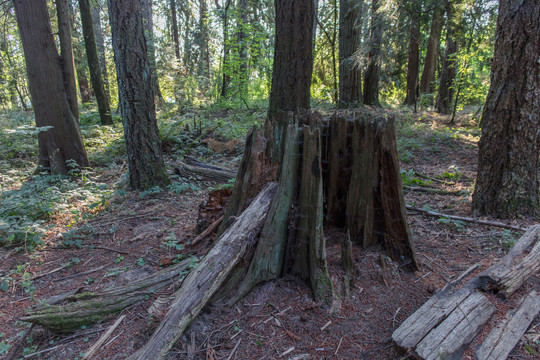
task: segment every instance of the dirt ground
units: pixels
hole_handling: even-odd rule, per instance
[[[431,217],[412,211],[408,215],[420,269],[414,273],[406,272],[386,257],[380,248],[353,248],[356,276],[348,298],[344,294],[340,242],[345,233],[339,229],[325,229],[329,270],[337,295],[330,309],[314,302],[308,286],[297,279],[287,277],[258,286],[234,306],[226,307],[215,304],[206,308],[170,353],[169,359],[399,359],[391,341],[391,333],[433,294],[477,262],[483,270],[506,253],[509,247],[521,234],[498,228]],[[85,224],[76,224],[82,237],[81,246],[65,248],[61,234],[68,225],[58,218],[43,249],[30,254],[0,249],[0,274],[7,274],[21,264],[31,263],[13,277],[18,285],[8,292],[0,292],[0,341],[10,339],[9,343],[15,346],[20,338],[18,358],[79,359],[113,323],[120,313],[102,323],[68,334],[57,334],[36,326],[25,338],[21,334],[30,327],[18,320],[28,308],[40,300],[75,289],[94,291],[123,284],[157,270],[175,260],[178,255],[201,257],[211,248],[212,236],[191,247],[200,203],[208,196],[206,190],[182,195],[162,193],[142,198],[134,193],[114,201],[107,210]],[[474,143],[457,138],[414,150],[415,157],[401,166],[406,171],[412,170],[432,179],[450,169],[459,168],[459,177],[432,182],[429,187],[453,192],[445,194],[418,191],[411,188],[406,192],[407,204],[455,215],[471,216],[471,190],[476,171],[476,148]],[[159,323],[161,315],[148,313],[156,298],[152,298],[122,311],[125,318],[95,355],[95,359],[124,359],[142,346]],[[511,355],[511,359],[539,359],[540,319],[537,318]],[[506,302],[492,296],[493,302],[499,310],[511,309],[524,294],[540,284],[537,275]],[[500,310],[462,357],[473,360],[473,350],[504,312]],[[443,127],[443,119],[427,114],[414,120]],[[533,224],[532,219],[513,219],[505,222],[524,228]],[[115,180],[119,174],[103,174]]]

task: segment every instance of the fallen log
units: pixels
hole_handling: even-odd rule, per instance
[[[188,161],[187,157],[185,162],[180,161],[176,163],[175,169],[175,173],[180,176],[185,178],[194,177],[198,179],[219,182],[223,183],[235,178],[236,174],[235,172],[230,170],[218,167],[205,164],[195,160],[190,157]]]
[[[89,292],[77,293],[62,297],[62,301],[68,303],[63,305],[51,305],[58,300],[53,296],[50,301],[46,300],[41,304],[29,310],[20,320],[43,326],[51,330],[64,333],[78,330],[83,326],[87,326],[104,320],[130,306],[146,300],[149,296],[153,296],[161,290],[171,286],[175,289],[179,287],[188,272],[194,267],[193,259],[187,259],[177,264],[157,272],[145,278],[131,282],[124,286],[109,288],[99,292]]]
[[[540,269],[540,225],[535,225],[530,228],[517,242],[509,253],[495,265],[491,267],[479,275],[478,280],[478,286],[484,290],[493,292],[505,298],[509,296],[517,290],[530,277],[538,273]],[[528,250],[530,247],[534,247],[528,254],[524,256],[524,252]]]
[[[508,312],[504,320],[493,329],[475,353],[475,358],[479,360],[505,360],[519,341],[531,323],[540,312],[540,293],[536,291],[532,291],[522,302],[518,309]]]
[[[277,183],[269,183],[253,201],[250,205],[223,234],[217,241],[216,244],[196,268],[187,277],[184,283],[176,293],[174,302],[162,321],[147,343],[138,351],[129,358],[133,360],[164,359],[168,352],[181,336],[187,327],[200,312],[224,282],[237,264],[246,254],[249,247],[253,246],[254,242],[264,222],[277,188]]]
[[[459,359],[462,353],[487,322],[496,309],[487,297],[477,292],[478,289],[487,290],[496,290],[501,294],[510,295],[528,279],[538,273],[540,245],[540,224],[530,227],[516,243],[509,253],[490,268],[469,280],[461,289],[453,290],[466,276],[462,276],[454,283],[450,284],[430,299],[408,318],[403,323],[392,335],[393,341],[398,350],[415,356],[421,359]],[[518,321],[520,325],[514,320],[507,320],[502,324],[501,334],[495,333],[488,339],[482,354],[498,354],[504,347],[508,347],[513,338],[502,333],[515,331],[519,333],[524,325],[523,333],[517,337],[517,342],[532,320],[524,326],[525,319]],[[534,292],[532,298],[524,301],[523,310],[518,310],[514,317],[525,316],[534,318],[540,309],[538,293]],[[493,359],[489,355],[478,359]],[[508,349],[504,348],[510,353],[515,343]],[[527,255],[526,252],[534,245],[533,249]],[[471,274],[473,267],[465,272]],[[494,349],[501,345],[501,350]]]

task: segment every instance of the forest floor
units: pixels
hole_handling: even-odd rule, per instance
[[[258,286],[233,307],[210,305],[192,324],[170,354],[170,359],[400,359],[391,342],[391,333],[433,294],[474,264],[479,264],[484,269],[503,256],[520,236],[521,232],[442,218],[428,217],[412,210],[408,215],[420,269],[412,274],[402,270],[377,248],[363,249],[353,246],[356,276],[349,298],[343,295],[343,273],[340,256],[340,241],[346,234],[339,229],[325,228],[329,269],[337,295],[330,309],[313,301],[309,287],[297,279],[287,277]],[[54,333],[36,326],[25,336],[28,325],[18,320],[28,308],[44,299],[75,289],[95,291],[129,282],[186,257],[201,258],[210,250],[213,238],[209,237],[192,247],[199,205],[208,198],[209,189],[215,185],[194,180],[188,185],[177,180],[176,185],[166,191],[157,189],[141,193],[123,191],[112,193],[107,199],[85,209],[90,216],[57,211],[48,222],[49,227],[41,245],[34,251],[24,251],[24,247],[0,247],[0,304],[0,358],[19,344],[18,358],[80,359],[121,314],[116,314],[108,321],[68,334]],[[461,111],[453,127],[449,126],[447,117],[428,112],[411,113],[409,109],[385,110],[395,113],[403,181],[407,205],[454,215],[471,216],[471,198],[476,172],[477,146],[479,130],[472,116],[477,108]],[[154,298],[122,311],[126,317],[94,357],[100,359],[124,359],[145,343],[163,316],[155,311]],[[241,141],[223,142],[209,132],[192,137],[198,141],[205,139],[205,159],[212,159],[221,166],[233,168],[240,160]],[[517,359],[538,359],[540,351],[540,319],[537,318],[509,357]],[[92,181],[109,188],[116,187],[126,169],[124,163],[93,174]],[[512,308],[520,296],[540,282],[538,276],[530,280],[510,301],[497,303],[499,308]],[[473,359],[473,351],[486,333],[482,333],[465,353],[463,359]],[[506,220],[510,224],[524,228],[533,224],[533,219]],[[169,166],[175,162],[174,144],[165,143]],[[494,316],[487,328],[493,327],[498,316]]]

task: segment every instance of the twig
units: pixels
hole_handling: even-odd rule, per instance
[[[240,344],[242,340],[242,339],[241,337],[238,341],[230,354],[227,359],[228,360],[232,359],[233,356]]]
[[[283,357],[288,354],[295,350],[295,349],[294,345],[293,347],[291,347],[281,354],[280,357]]]
[[[131,253],[125,251],[119,250],[112,248],[107,247],[98,245],[88,245],[91,246],[95,249],[100,249],[107,250],[119,253],[119,254],[128,255]]]
[[[50,275],[54,273],[62,270],[70,266],[71,264],[72,263],[68,263],[60,267],[46,273],[35,276],[29,279],[32,280],[32,281],[48,275]]]
[[[191,245],[195,245],[196,244],[200,241],[202,240],[216,229],[224,219],[224,216],[222,216],[215,221],[206,229],[199,235],[191,241]]]
[[[455,287],[456,286],[475,270],[481,267],[482,266],[478,263],[475,264],[471,266],[456,279],[448,283],[439,293],[442,294]]]
[[[343,338],[342,336],[339,342],[338,346],[334,354],[337,355],[338,352],[340,348]]]
[[[26,359],[27,359],[43,353],[51,351],[56,349],[64,345],[62,344],[60,344],[55,346],[42,350],[26,355],[21,358]]]
[[[444,190],[433,188],[424,187],[412,186],[404,186],[405,189],[410,191],[423,192],[432,193],[442,195],[451,195],[458,196],[463,194],[463,190],[453,190],[455,191],[448,190]]]
[[[322,326],[320,330],[323,331],[330,325],[331,325],[332,321],[331,320],[329,321],[324,325]]]
[[[12,350],[5,360],[14,360],[19,351],[22,346],[23,342],[33,329],[35,325],[36,324],[32,324],[28,330],[21,336]]]
[[[474,223],[491,226],[498,227],[520,231],[526,231],[526,229],[513,225],[490,221],[458,216],[439,213],[438,212],[417,208],[407,205],[407,210],[417,211],[426,215],[436,217],[443,217],[451,219],[456,220]]]
[[[83,358],[83,360],[91,359],[94,355],[111,335],[114,331],[124,319],[127,315],[121,315],[115,322],[99,339],[90,349],[85,355]]]
[[[99,267],[83,272],[74,274],[64,277],[58,279],[54,279],[55,282],[62,281],[80,276],[86,275],[103,269],[104,267],[105,269],[105,265]]]

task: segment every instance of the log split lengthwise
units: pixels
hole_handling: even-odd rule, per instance
[[[461,289],[455,290],[451,287],[436,294],[414,313],[393,333],[392,338],[398,350],[411,354],[421,359],[460,359],[463,352],[482,329],[496,310],[488,298],[477,290],[491,291],[504,298],[512,294],[531,277],[536,275],[540,266],[540,224],[529,228],[525,234],[519,239],[509,253],[488,269],[469,280]],[[505,359],[540,311],[540,292],[532,291],[522,302],[519,308],[506,315],[505,320],[494,328],[475,353],[476,359],[483,360]]]

